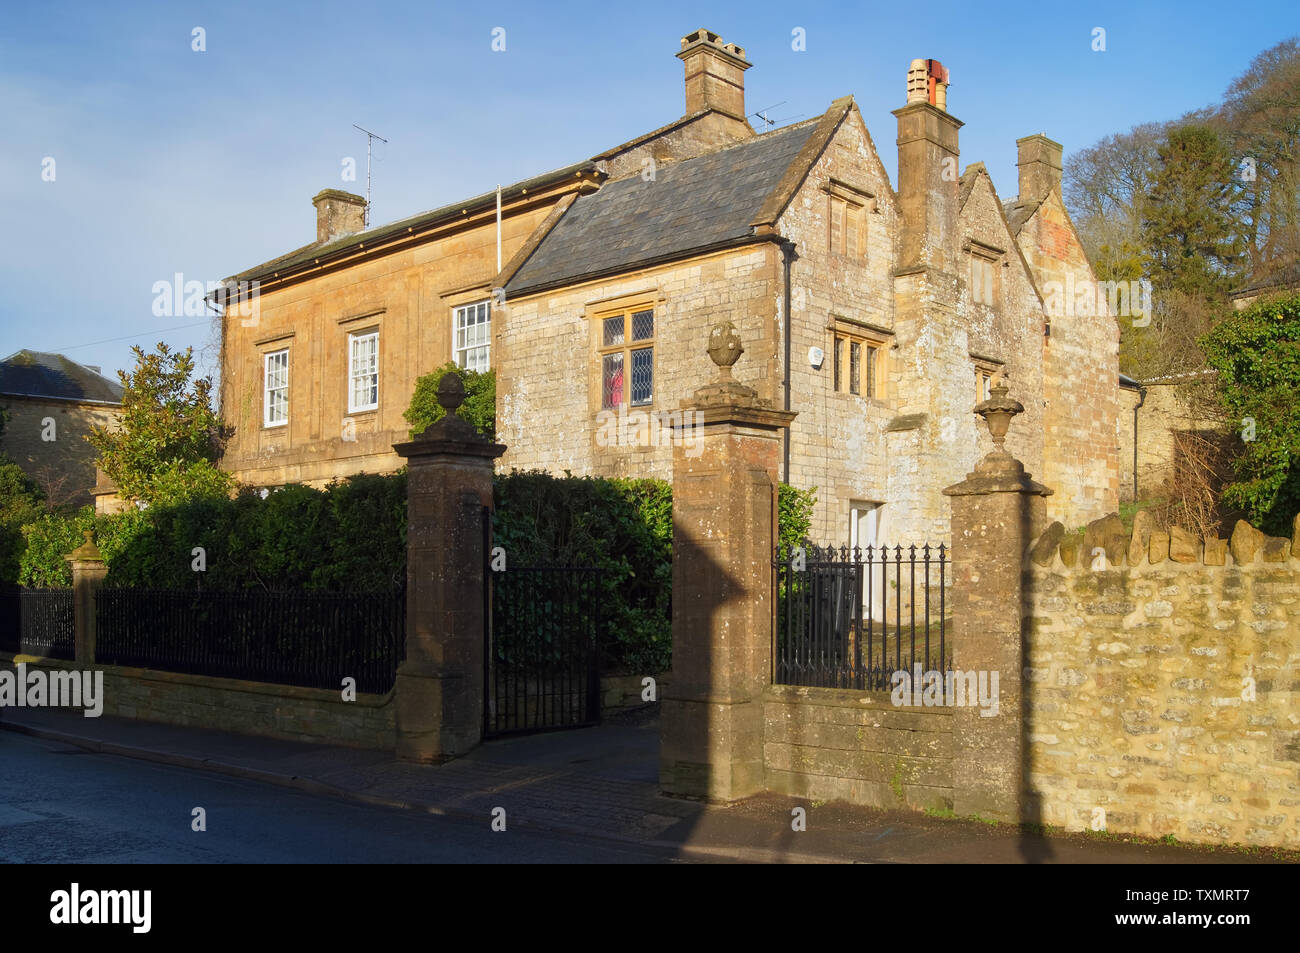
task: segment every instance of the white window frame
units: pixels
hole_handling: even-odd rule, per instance
[[[289,348],[284,348],[267,352],[263,356],[263,428],[287,426],[289,413]],[[271,360],[283,357],[283,383],[273,388],[271,384]],[[283,419],[273,420],[271,416],[273,405],[271,396],[274,391],[283,391],[284,396],[283,407]]]
[[[468,352],[482,350],[486,352],[486,364],[481,368],[471,368],[480,372],[491,371],[491,302],[489,298],[453,307],[452,324],[452,360],[458,368],[466,369],[464,360]],[[472,310],[477,310],[481,306],[486,312],[487,343],[470,345],[463,347],[458,346],[462,315],[466,315]]]
[[[379,331],[376,329],[364,332],[350,333],[348,337],[348,377],[347,381],[349,413],[353,413],[378,409],[379,375],[379,349],[378,345]],[[358,344],[365,339],[374,339],[374,368],[372,373],[358,374],[356,363],[357,356],[356,349]],[[366,404],[357,404],[355,401],[357,380],[374,375],[374,402]]]

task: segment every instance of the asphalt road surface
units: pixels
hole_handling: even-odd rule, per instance
[[[480,823],[356,804],[330,798],[316,797],[261,783],[92,752],[51,741],[0,730],[0,863],[320,863],[663,863],[676,861],[672,852],[600,840],[519,829],[493,832],[489,816]],[[191,830],[195,806],[206,811],[206,832]]]

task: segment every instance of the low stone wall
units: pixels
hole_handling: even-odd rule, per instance
[[[1060,544],[1059,523],[1034,545],[1026,573],[1025,790],[1029,818],[1075,830],[1094,827],[1192,842],[1300,847],[1300,562],[1287,539],[1269,540],[1242,522],[1229,540],[1203,541],[1184,533],[1155,533],[1139,524],[1131,538],[1092,525],[1081,553],[1076,540]],[[1110,558],[1091,557],[1094,542]]]
[[[643,696],[646,687],[643,683],[644,675],[602,675],[600,680],[602,712],[610,714],[642,707],[650,703]],[[661,696],[671,679],[671,671],[655,675],[655,701]]]
[[[392,751],[395,744],[395,713],[392,690],[385,695],[357,694],[357,701],[343,702],[341,692],[110,665],[95,665],[93,671],[104,671],[104,714],[184,726],[214,729],[296,741]],[[80,670],[74,662],[0,653],[0,666],[13,670],[18,662],[26,662],[29,668]]]
[[[839,800],[883,808],[952,808],[953,778],[953,709],[893,706],[888,693],[769,685],[764,696],[764,764],[767,788],[791,796],[820,800]]]

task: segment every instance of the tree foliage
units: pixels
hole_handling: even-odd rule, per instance
[[[1250,260],[1250,274],[1264,280],[1293,267],[1300,258],[1300,38],[1292,37],[1257,55],[1246,71],[1229,86],[1217,118],[1221,129],[1239,163],[1240,177],[1247,195],[1244,235]]]
[[[133,346],[137,364],[131,374],[118,371],[124,389],[119,429],[96,426],[87,438],[99,453],[98,465],[114,480],[125,498],[150,503],[189,498],[198,493],[227,494],[233,483],[215,465],[228,433],[211,403],[212,385],[210,378],[192,379],[195,366],[191,348],[175,353],[163,342],[153,354]]]
[[[1261,53],[1227,89],[1221,101],[1168,122],[1147,124],[1107,137],[1067,158],[1063,194],[1099,280],[1150,279],[1154,292],[1152,322],[1145,328],[1121,321],[1120,370],[1142,380],[1204,367],[1205,356],[1197,342],[1228,309],[1224,302],[1231,289],[1245,283],[1300,278],[1300,40],[1292,37]]]
[[[1224,142],[1210,126],[1190,125],[1173,129],[1158,150],[1158,161],[1143,208],[1142,237],[1147,273],[1157,293],[1174,291],[1222,304],[1240,266],[1244,245],[1240,233],[1241,189],[1236,180],[1237,168]]]
[[[419,378],[404,418],[411,424],[410,434],[413,439],[446,414],[437,399],[437,387],[446,373],[456,373],[460,375],[465,386],[466,396],[464,404],[458,409],[458,415],[474,425],[477,431],[489,440],[495,440],[496,387],[494,371],[480,372],[458,368],[454,363],[449,362],[434,371]]]

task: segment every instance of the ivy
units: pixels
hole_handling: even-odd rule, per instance
[[[1233,463],[1236,479],[1222,493],[1225,502],[1244,511],[1252,524],[1273,535],[1290,535],[1292,521],[1300,508],[1300,405],[1295,398],[1300,391],[1300,295],[1259,301],[1245,310],[1232,313],[1200,340],[1210,365],[1218,371],[1217,394],[1233,428],[1239,428],[1241,450]]]

